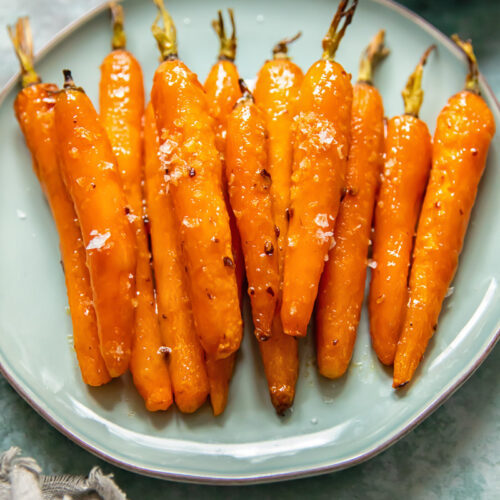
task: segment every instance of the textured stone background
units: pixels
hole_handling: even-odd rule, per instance
[[[372,499],[398,498],[435,500],[452,499],[500,499],[500,350],[498,346],[472,378],[436,412],[408,436],[374,459],[348,470],[319,477],[290,482],[244,488],[184,485],[147,478],[123,471],[97,459],[68,440],[50,426],[29,407],[0,376],[0,452],[12,445],[20,446],[24,452],[35,457],[47,473],[70,473],[86,475],[96,462],[107,472],[113,472],[118,483],[132,499],[167,498],[171,499],[256,498],[263,500],[277,498],[297,499],[301,498]],[[500,96],[500,39],[498,32],[499,0],[451,0],[443,1],[421,0],[403,0],[402,4],[417,12],[447,34],[458,32],[473,39],[481,68],[496,94]],[[18,68],[3,26],[14,21],[18,15],[31,15],[36,47],[42,47],[57,31],[102,0],[0,0],[0,89]]]

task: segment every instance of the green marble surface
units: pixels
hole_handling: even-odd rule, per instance
[[[392,498],[423,499],[500,499],[500,348],[497,347],[470,380],[439,409],[413,432],[386,451],[368,462],[344,471],[313,478],[260,486],[226,487],[186,485],[142,477],[116,468],[98,459],[71,442],[48,424],[31,409],[0,375],[0,452],[15,444],[39,462],[46,473],[69,473],[86,475],[93,465],[98,464],[108,473],[113,472],[118,483],[131,499],[176,498],[258,498],[262,500],[282,497],[293,498],[379,499]],[[500,36],[498,32],[499,0],[477,0],[473,2],[463,0],[443,1],[406,0],[401,3],[420,14],[448,35],[454,32],[473,38],[481,68],[496,94],[500,97]],[[13,21],[17,15],[30,14],[33,18],[35,41],[39,47],[59,29],[93,5],[99,4],[102,0],[0,0],[0,26]],[[1,87],[17,67],[3,30],[0,35]]]

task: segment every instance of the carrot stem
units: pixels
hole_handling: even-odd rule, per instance
[[[476,57],[474,53],[472,44],[470,40],[465,41],[460,38],[457,34],[452,35],[452,39],[464,53],[466,55],[469,66],[469,72],[466,78],[465,90],[473,92],[479,95],[480,94],[478,76],[479,78],[479,72]]]
[[[151,28],[153,35],[157,42],[158,47],[163,61],[168,60],[177,59],[178,57],[177,38],[175,25],[173,20],[169,13],[164,6],[163,0],[153,0],[158,9],[158,14]],[[161,17],[163,24],[163,28],[160,27],[158,23]]]
[[[66,69],[63,70],[64,82],[64,88],[75,88],[75,86],[73,78],[70,70]]]
[[[85,93],[84,89],[81,87],[77,87],[74,82],[71,71],[67,69],[63,69],[64,81],[63,89],[69,89],[76,90],[80,92]]]
[[[273,51],[273,59],[289,59],[288,54],[288,45],[292,43],[301,37],[302,33],[300,30],[297,34],[292,37],[288,37],[281,40],[274,46]]]
[[[323,53],[323,59],[333,61],[335,58],[335,54],[347,28],[351,22],[355,12],[359,0],[353,0],[352,6],[347,9],[350,0],[341,0],[337,10],[328,31],[325,36],[322,43],[324,52]],[[345,21],[339,30],[338,28],[343,17]]]
[[[421,58],[414,71],[410,76],[404,89],[402,92],[402,96],[404,101],[405,114],[415,116],[413,117],[418,117],[423,100],[424,93],[421,86],[423,73],[423,68],[427,61],[428,57],[432,50],[436,49],[436,45],[430,45],[424,53]]]
[[[124,18],[123,7],[116,2],[111,2],[109,6],[111,13],[113,33],[112,40],[112,49],[115,50],[125,49],[127,40],[126,35],[124,29]]]
[[[16,25],[7,27],[10,38],[14,47],[15,52],[21,65],[22,78],[21,82],[23,88],[42,82],[41,79],[34,69],[32,34],[29,19],[28,17],[22,17],[17,20]]]
[[[237,46],[236,31],[234,13],[232,9],[228,7],[228,11],[232,28],[231,38],[226,35],[222,13],[219,9],[218,14],[218,18],[212,21],[212,25],[219,39],[220,47],[218,58],[220,60],[227,60],[233,62],[235,59]]]
[[[366,48],[363,54],[360,62],[358,78],[358,82],[363,82],[372,84],[373,73],[379,62],[389,55],[390,51],[385,45],[385,30],[382,29],[374,36],[370,43]]]

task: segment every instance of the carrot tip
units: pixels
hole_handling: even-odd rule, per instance
[[[400,383],[393,382],[393,388],[395,389],[399,389],[405,387],[410,381],[408,380]]]

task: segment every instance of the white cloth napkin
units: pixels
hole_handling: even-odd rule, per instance
[[[41,469],[34,459],[29,457],[19,457],[21,450],[16,447],[12,447],[0,455],[0,500],[127,500],[126,496],[112,480],[112,475],[105,475],[99,467],[94,467],[90,472],[88,478],[68,475],[58,475],[46,476],[41,474]]]

